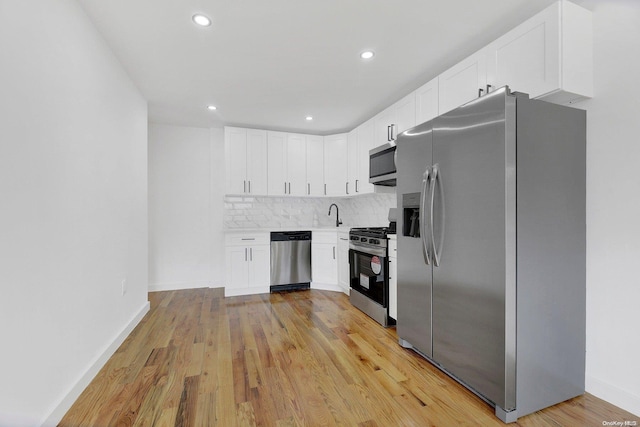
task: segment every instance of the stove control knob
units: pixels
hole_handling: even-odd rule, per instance
[[[370,243],[375,244],[379,244],[379,240],[374,239],[370,239]]]

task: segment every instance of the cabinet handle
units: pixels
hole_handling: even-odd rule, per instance
[[[252,248],[249,248],[250,260],[251,262],[252,260]]]
[[[387,140],[388,142],[391,141],[390,136],[390,126],[387,126]]]
[[[287,194],[287,184],[288,183],[284,182],[284,194]]]
[[[324,195],[327,195],[327,185],[325,182],[324,187]]]
[[[254,238],[241,238],[241,240],[246,241],[253,241],[256,239]]]
[[[288,186],[288,194],[291,194],[291,184],[289,181]]]
[[[357,193],[359,192],[358,185],[359,181],[357,178],[355,181],[355,192]]]
[[[336,257],[336,248],[334,245],[333,250],[333,258],[335,261]]]
[[[348,185],[350,183],[346,182],[345,185],[346,193],[348,196],[349,192]]]
[[[478,91],[478,97],[481,97],[483,95],[483,91],[485,91],[481,88],[479,88]]]
[[[394,141],[396,140],[396,136],[394,130],[395,132],[395,124],[391,124],[390,127],[391,133],[391,137],[390,141]]]
[[[247,260],[247,248],[245,248],[245,263]]]
[[[491,89],[493,86],[489,84],[487,84],[486,87],[486,92],[488,95],[491,91]]]
[[[244,180],[243,183],[243,193],[246,193],[246,180]]]
[[[310,195],[310,183],[308,183],[308,195]]]
[[[251,193],[251,182],[249,179],[248,184],[248,193]]]

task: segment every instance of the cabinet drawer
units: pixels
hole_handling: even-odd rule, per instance
[[[312,234],[312,244],[331,244],[335,245],[337,242],[337,232],[329,231],[326,232],[322,231],[318,232],[314,231]]]
[[[225,235],[225,242],[226,246],[249,246],[254,245],[269,244],[270,240],[270,236],[269,233],[229,233]]]

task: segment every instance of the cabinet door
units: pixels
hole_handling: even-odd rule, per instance
[[[350,288],[349,279],[350,272],[349,269],[349,244],[348,235],[340,236],[338,242],[338,257],[337,261],[338,275],[338,285],[342,288],[343,292],[348,293]]]
[[[389,257],[389,316],[397,320],[397,258],[393,257]]]
[[[480,89],[484,95],[486,88],[486,67],[485,50],[483,49],[462,61],[443,73],[439,77],[439,106],[440,114],[447,112],[478,97]]]
[[[435,78],[416,90],[415,94],[416,102],[416,124],[420,124],[430,120],[438,116],[439,112],[438,85],[438,78]]]
[[[316,196],[320,196],[324,194],[324,153],[323,136],[318,136],[306,135],[306,157],[307,185],[306,194]]]
[[[225,287],[232,288],[246,288],[249,282],[248,269],[249,250],[245,247],[239,246],[233,246],[231,247],[226,247],[225,251],[226,259],[226,280]]]
[[[346,194],[356,194],[356,181],[358,178],[358,169],[359,165],[358,158],[358,141],[357,128],[347,134],[347,145],[348,169]]]
[[[358,148],[357,152],[358,174],[355,184],[355,190],[357,194],[365,194],[374,192],[374,185],[369,183],[369,151],[375,147],[374,132],[374,121],[371,119],[361,125],[357,128],[358,136],[357,135]]]
[[[337,260],[337,248],[335,244],[312,244],[312,268],[313,282],[318,283],[335,285],[338,283]]]
[[[560,3],[558,2],[525,22],[487,46],[487,83],[497,88],[508,84],[511,90],[528,93],[532,98],[542,95],[560,87],[560,38],[559,25]]]
[[[387,143],[391,141],[391,126],[396,120],[395,109],[391,106],[374,117],[374,134],[375,146],[379,146]]]
[[[280,132],[272,132],[267,132],[268,162],[268,177],[267,182],[269,195],[284,195],[287,191],[286,183],[287,179],[286,172],[286,133]]]
[[[412,93],[403,98],[394,105],[395,111],[395,121],[391,124],[393,125],[392,134],[392,139],[395,140],[398,134],[415,126],[416,122],[415,113],[415,93]]]
[[[225,163],[226,167],[225,178],[225,190],[227,194],[245,194],[247,185],[246,180],[247,169],[246,166],[247,148],[247,136],[246,129],[239,128],[225,127]]]
[[[289,195],[300,196],[307,194],[306,165],[306,141],[304,135],[296,134],[287,134],[287,192]]]
[[[254,245],[248,247],[248,277],[247,282],[249,287],[269,286],[270,282],[270,245]]]
[[[247,178],[246,193],[256,195],[266,195],[268,190],[267,185],[267,132],[262,130],[247,129],[247,159],[246,164],[247,172]]]
[[[324,173],[326,189],[326,194],[334,196],[342,195],[346,195],[347,173],[348,166],[347,153],[347,139],[346,134],[338,134],[324,137],[324,157],[325,161],[324,168]]]

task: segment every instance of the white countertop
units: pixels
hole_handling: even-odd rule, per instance
[[[274,231],[301,231],[324,232],[329,232],[348,233],[351,227],[343,227],[345,226],[337,227],[333,227],[295,227],[273,228],[261,228],[225,229],[223,233],[268,233]]]

